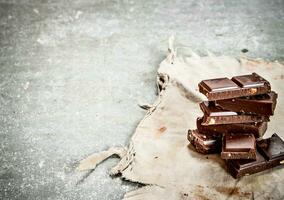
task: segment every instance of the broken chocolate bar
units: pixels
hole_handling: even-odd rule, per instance
[[[259,115],[255,115],[243,113],[238,113],[233,111],[225,110],[218,105],[214,105],[212,104],[214,103],[205,101],[205,102],[200,103],[200,107],[204,114],[202,125],[207,125],[224,124],[245,123],[261,122],[265,122],[269,121],[269,116]]]
[[[266,94],[247,97],[236,98],[223,100],[217,100],[216,103],[221,107],[224,109],[229,110],[236,112],[240,112],[251,113],[259,115],[273,115],[276,105],[277,97],[277,93],[276,93],[272,91],[272,92]]]
[[[227,160],[227,166],[228,170],[233,177],[238,178],[239,178],[245,175],[248,175],[256,173],[275,167],[279,165],[284,164],[284,143],[282,139],[276,134],[273,134],[271,138],[265,139],[266,140],[257,141],[257,145],[256,160]]]
[[[235,178],[239,178],[243,176],[252,174],[263,171],[269,168],[270,168],[263,156],[257,151],[256,152],[256,160],[249,160],[245,159],[237,160],[227,160],[227,168],[230,174]]]
[[[226,78],[210,79],[201,81],[198,85],[199,87],[199,91],[207,97],[209,101],[219,100],[224,99],[228,99],[247,96],[251,96],[268,93],[271,89],[270,83],[256,73],[249,74],[251,75],[236,76],[231,79]]]
[[[283,157],[284,160],[284,143],[282,139],[276,134],[274,134],[269,138],[258,141],[257,142],[257,147],[261,153],[267,160],[271,160],[276,159],[279,157]]]
[[[247,134],[241,133],[239,134],[226,134],[223,139],[223,142],[221,156],[222,159],[256,159],[256,149],[255,138],[253,134]]]
[[[255,138],[257,138],[262,137],[267,129],[267,122],[250,123],[236,124],[224,124],[218,125],[218,124],[207,126],[209,125],[202,125],[203,120],[204,119],[200,117],[199,119],[198,117],[196,122],[198,131],[206,135],[211,135],[216,136],[231,133],[250,133],[254,134]]]
[[[203,154],[216,153],[221,151],[221,137],[218,137],[208,136],[201,133],[197,130],[189,130],[188,133],[188,137],[187,137],[190,143],[195,147],[196,151]]]

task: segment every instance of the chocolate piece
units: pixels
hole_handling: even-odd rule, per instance
[[[227,162],[227,166],[228,170],[233,177],[238,178],[243,177],[241,176],[252,174],[266,170],[275,167],[279,165],[284,164],[284,151],[283,153],[284,147],[283,142],[280,137],[276,134],[273,134],[271,138],[259,141],[257,141],[257,147],[258,151],[256,153],[256,159],[255,161],[251,160],[228,160]]]
[[[268,84],[270,85],[267,80],[266,80],[257,74],[255,73],[253,73],[249,75],[236,76],[231,79],[233,81],[239,85],[240,87],[245,88],[255,88],[265,86],[263,85]],[[264,94],[263,92],[262,94]]]
[[[268,164],[267,166],[267,162],[261,154],[257,151],[256,152],[256,160],[240,159],[242,160],[227,160],[227,168],[229,173],[235,178],[239,178],[243,176],[252,174],[263,171],[271,167]]]
[[[249,123],[237,124],[233,124],[209,125],[211,126],[206,125],[202,125],[203,119],[204,118],[197,118],[197,120],[196,122],[198,131],[206,135],[211,135],[216,136],[224,134],[233,133],[250,133],[254,134],[255,138],[257,138],[262,137],[267,129],[267,122]]]
[[[188,133],[188,137],[187,137],[190,143],[195,147],[196,151],[203,154],[216,153],[221,151],[221,137],[218,137],[208,136],[201,133],[197,130],[189,130]]]
[[[251,75],[236,76],[231,79],[226,78],[210,79],[201,81],[198,85],[199,87],[199,91],[207,97],[209,101],[219,100],[224,99],[228,99],[246,96],[251,96],[260,94],[264,94],[270,92],[271,88],[270,83],[256,73],[249,74]]]
[[[270,121],[269,120],[269,116],[264,116],[254,115],[243,113],[239,113],[227,110],[225,110],[218,105],[214,105],[210,104],[206,101],[201,103],[200,102],[200,107],[204,114],[202,125],[226,124],[243,123],[264,122]]]
[[[253,134],[247,134],[241,133],[239,134],[226,134],[223,139],[223,142],[221,156],[222,159],[256,159],[256,151],[255,138]]]
[[[247,97],[236,98],[216,101],[217,104],[224,109],[229,110],[236,112],[240,112],[251,113],[259,115],[273,115],[275,110],[277,97],[277,93],[276,93],[272,91],[272,92],[266,94]]]
[[[276,158],[281,157],[284,159],[284,143],[282,139],[276,134],[274,134],[269,138],[258,141],[257,142],[257,147],[261,154],[268,160],[278,159]]]

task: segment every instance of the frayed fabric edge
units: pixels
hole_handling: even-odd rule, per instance
[[[124,147],[112,147],[107,150],[95,153],[80,161],[78,167],[75,169],[78,171],[91,170],[96,168],[96,166],[108,158],[114,155],[116,155],[121,158],[125,156],[127,151]]]

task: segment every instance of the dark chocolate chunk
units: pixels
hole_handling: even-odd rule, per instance
[[[259,172],[284,164],[284,151],[283,153],[284,147],[283,141],[277,134],[273,134],[271,138],[266,139],[259,141],[258,140],[256,146],[257,144],[256,160],[227,160],[227,166],[228,170],[233,177],[238,178],[243,177],[241,176],[253,174]]]
[[[221,107],[218,105],[214,105],[210,104],[206,101],[201,103],[200,102],[200,107],[204,114],[202,125],[209,125],[224,124],[245,123],[261,122],[265,122],[269,121],[269,116],[259,115],[255,115],[243,113],[239,113],[232,111],[226,110]]]
[[[282,139],[276,134],[274,134],[269,138],[258,141],[257,142],[257,147],[258,149],[267,160],[270,160],[275,159],[278,157],[284,157],[284,143]]]
[[[199,87],[199,91],[207,97],[209,101],[219,100],[224,99],[228,99],[246,96],[251,96],[268,93],[271,89],[270,83],[256,73],[253,73],[249,75],[237,76],[233,77],[231,80],[227,78],[222,78],[205,80],[201,81],[198,85]]]
[[[239,160],[227,160],[227,168],[230,174],[235,178],[239,178],[243,176],[252,174],[263,171],[269,168],[270,168],[263,156],[257,151],[256,152],[256,160],[241,159]]]
[[[268,81],[263,78],[257,74],[255,73],[253,73],[249,75],[236,76],[231,79],[233,81],[239,85],[240,87],[245,88],[250,88],[261,87],[265,85],[265,84],[269,84]]]
[[[276,93],[272,91],[272,92],[266,94],[247,97],[236,98],[223,100],[217,100],[216,103],[221,107],[224,109],[229,110],[236,112],[241,112],[250,113],[258,115],[263,115],[267,116],[272,114],[273,116],[277,101],[277,93]]]
[[[250,123],[236,124],[218,124],[207,126],[209,125],[202,125],[203,119],[204,118],[197,118],[197,120],[196,122],[198,131],[206,135],[211,135],[216,136],[231,133],[250,133],[254,134],[255,138],[257,138],[262,137],[267,129],[267,122]]]
[[[239,86],[231,80],[227,78],[217,78],[215,79],[211,79],[202,81],[201,83],[206,89],[207,90],[211,92],[225,91],[228,90],[239,89]]]
[[[189,130],[188,133],[188,137],[187,137],[190,143],[195,147],[196,151],[203,154],[216,153],[221,151],[221,137],[218,137],[208,136],[199,132],[198,130]]]
[[[223,142],[221,156],[222,159],[256,159],[256,149],[255,138],[253,134],[247,134],[241,133],[239,134],[226,134],[223,139]]]

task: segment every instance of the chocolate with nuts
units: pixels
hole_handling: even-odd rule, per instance
[[[255,115],[243,113],[238,113],[233,111],[227,110],[225,110],[218,105],[216,104],[214,105],[211,101],[210,103],[206,101],[201,103],[200,102],[200,107],[204,114],[202,125],[209,125],[224,124],[245,123],[265,122],[269,121],[269,116],[261,115]]]
[[[251,96],[268,93],[271,89],[270,83],[266,80],[257,74],[253,73],[248,75],[236,76],[231,79],[225,78],[210,79],[201,81],[198,85],[199,87],[199,91],[207,97],[209,101],[212,101],[224,99],[228,99],[247,96]]]

